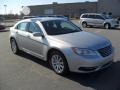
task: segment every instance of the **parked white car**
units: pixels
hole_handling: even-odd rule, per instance
[[[115,28],[119,26],[119,22],[117,20],[102,14],[92,13],[84,13],[86,14],[82,14],[80,17],[80,22],[84,28],[88,26],[97,26],[107,28],[105,29]]]
[[[47,17],[43,18],[35,18],[27,19],[20,21],[12,27],[10,29],[10,38],[11,48],[13,52],[13,53],[17,54],[21,50],[39,58],[45,61],[48,61],[53,70],[58,74],[62,75],[67,73],[69,71],[75,72],[88,73],[97,71],[105,68],[111,65],[112,61],[113,61],[114,51],[114,50],[110,41],[107,39],[101,36],[83,31],[78,27],[74,24],[68,20],[59,18]]]

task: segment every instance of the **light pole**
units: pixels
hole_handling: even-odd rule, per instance
[[[5,9],[5,16],[7,13],[6,8],[7,10],[7,5],[4,5]]]

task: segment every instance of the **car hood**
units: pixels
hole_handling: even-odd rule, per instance
[[[102,48],[110,44],[110,41],[107,39],[99,35],[92,33],[90,33],[84,31],[73,33],[61,35],[51,36],[52,41],[56,41],[62,44],[66,44],[66,43],[70,45],[72,47],[85,48],[95,50]]]

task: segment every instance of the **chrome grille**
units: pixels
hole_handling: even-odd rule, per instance
[[[98,50],[98,52],[99,52],[101,56],[106,57],[110,55],[111,53],[112,55],[112,46],[110,45],[108,46]]]

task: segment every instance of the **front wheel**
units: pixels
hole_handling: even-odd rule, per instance
[[[62,75],[68,74],[69,71],[67,62],[63,54],[57,51],[53,51],[55,52],[51,53],[50,57],[49,62],[52,68],[57,74]]]
[[[105,29],[110,29],[111,27],[112,26],[108,23],[107,23],[104,25]]]

